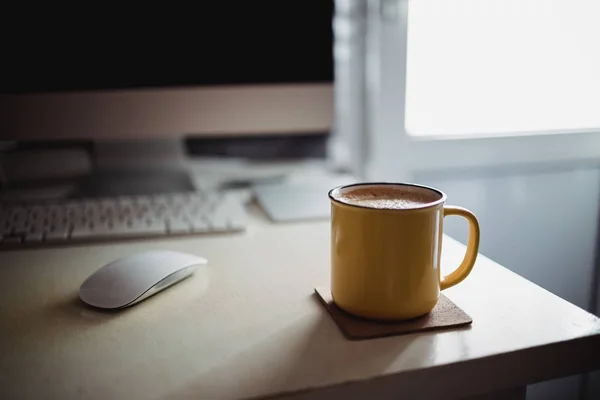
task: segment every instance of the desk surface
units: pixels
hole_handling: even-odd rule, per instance
[[[377,398],[394,398],[400,393],[430,398],[472,394],[508,388],[600,367],[600,323],[599,319],[544,290],[481,255],[470,278],[444,293],[473,317],[472,327],[434,333],[417,334],[366,341],[347,341],[314,296],[313,287],[329,283],[329,223],[317,222],[272,225],[256,217],[246,234],[242,234],[0,253],[0,398],[118,398],[137,399],[179,398],[226,399],[269,396],[335,398],[369,396]],[[102,312],[84,306],[76,297],[80,283],[101,265],[131,252],[154,248],[173,249],[208,257],[209,265],[185,281],[123,312]],[[446,237],[443,250],[444,269],[454,267],[463,256],[464,246]]]

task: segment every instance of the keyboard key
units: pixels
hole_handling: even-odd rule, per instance
[[[26,209],[22,207],[13,207],[9,215],[9,219],[13,224],[21,222],[26,221],[28,213]]]
[[[150,236],[165,235],[167,232],[166,224],[159,222],[135,221],[130,224],[122,224],[115,228],[114,232],[116,236],[131,236],[146,235]]]
[[[27,243],[37,242],[41,242],[43,239],[43,232],[39,231],[41,232],[30,232],[26,233],[24,237],[24,241]]]
[[[44,235],[45,240],[50,241],[62,241],[67,240],[69,236],[70,230],[68,226],[62,223],[56,223],[47,227],[47,229]]]
[[[27,220],[21,220],[12,225],[13,229],[13,232],[17,234],[22,234],[29,231],[31,223]]]
[[[84,239],[93,237],[94,231],[94,225],[88,222],[79,222],[74,224],[70,237],[73,239]]]
[[[186,220],[182,219],[174,219],[166,221],[167,228],[168,234],[184,234],[192,232],[192,226],[190,222]]]
[[[210,232],[212,227],[211,226],[208,222],[201,218],[197,218],[191,221],[192,232],[197,233],[205,233]]]

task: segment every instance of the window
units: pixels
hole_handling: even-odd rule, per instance
[[[416,0],[409,2],[406,99],[406,131],[412,137],[454,136],[535,134],[585,131],[600,129],[600,0]]]

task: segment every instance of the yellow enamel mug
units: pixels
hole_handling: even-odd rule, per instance
[[[472,270],[477,257],[480,238],[479,224],[475,215],[469,210],[459,207],[445,205],[446,196],[442,191],[422,185],[398,183],[360,183],[333,188],[329,193],[331,204],[331,293],[336,305],[347,312],[365,318],[381,320],[397,320],[414,318],[429,313],[437,303],[440,292],[463,281]],[[469,222],[469,239],[465,256],[459,267],[447,276],[441,278],[440,265],[444,216],[455,215],[464,217]]]

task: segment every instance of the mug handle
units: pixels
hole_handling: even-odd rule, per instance
[[[470,211],[464,208],[455,206],[444,206],[444,217],[452,215],[457,215],[467,219],[469,226],[469,238],[465,256],[459,267],[451,273],[443,278],[440,283],[440,289],[444,290],[456,285],[465,279],[473,269],[478,253],[480,238],[480,230],[479,223],[475,215]]]

